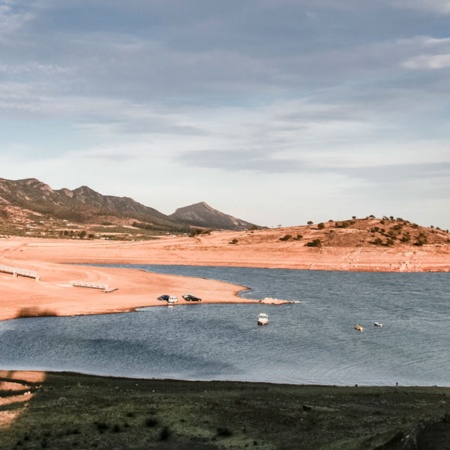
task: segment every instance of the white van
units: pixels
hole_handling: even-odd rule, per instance
[[[168,303],[170,304],[178,302],[178,300],[177,296],[169,296]]]

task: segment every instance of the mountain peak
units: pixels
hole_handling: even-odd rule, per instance
[[[64,221],[68,221],[79,224],[89,230],[89,225],[108,224],[119,227],[126,226],[122,233],[128,236],[132,233],[160,234],[167,232],[188,232],[190,226],[224,229],[247,229],[253,225],[219,212],[204,202],[178,209],[176,215],[168,216],[150,207],[144,205],[128,197],[119,197],[108,195],[103,195],[84,185],[72,190],[66,188],[54,190],[48,185],[35,178],[30,178],[14,181],[0,178],[0,234],[2,229],[7,229],[10,234],[15,227],[21,233],[26,229],[35,231],[27,231],[28,236],[38,234],[48,236],[60,236],[61,232],[66,235],[61,229],[61,225],[65,226]],[[191,217],[191,221],[187,220],[178,220],[177,215],[182,218]],[[16,224],[10,229],[12,223]]]
[[[213,208],[205,202],[202,202],[177,209],[169,218],[178,222],[181,222],[191,226],[210,228],[241,230],[249,229],[255,226],[255,225],[219,211]]]

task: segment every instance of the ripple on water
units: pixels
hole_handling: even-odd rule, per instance
[[[344,384],[391,384],[450,385],[450,339],[447,327],[450,317],[445,296],[450,286],[449,278],[443,274],[377,274],[230,268],[163,268],[159,271],[220,279],[252,287],[245,295],[249,298],[275,297],[302,300],[301,304],[275,306],[255,304],[229,305],[194,305],[140,309],[136,313],[69,318],[20,319],[0,324],[0,367],[16,369],[70,370],[107,375],[162,378],[251,380],[285,383]],[[263,310],[269,314],[270,324],[264,327],[257,326],[256,317]],[[356,323],[365,327],[362,333],[353,330]],[[383,328],[373,327],[375,321],[383,322]],[[144,266],[149,270],[157,270],[152,266]]]

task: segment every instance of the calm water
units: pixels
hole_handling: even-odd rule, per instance
[[[134,313],[86,317],[21,319],[0,323],[0,368],[17,369],[68,370],[95,374],[153,378],[171,378],[201,380],[234,380],[347,385],[357,384],[374,385],[435,385],[450,386],[450,358],[449,307],[450,275],[429,273],[409,274],[330,272],[264,269],[138,265],[137,269],[217,279],[251,287],[241,294],[248,298],[274,297],[301,300],[300,304],[276,306],[270,305],[216,305],[194,304],[187,306],[145,308]],[[258,327],[255,322],[258,312],[267,312],[271,321],[267,327]],[[352,328],[357,324],[364,326],[364,333],[359,333]],[[381,329],[373,326],[374,321],[383,322]]]

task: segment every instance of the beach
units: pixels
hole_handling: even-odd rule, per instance
[[[0,311],[0,321],[20,317],[46,315],[65,316],[91,314],[103,314],[130,311],[138,307],[166,305],[168,303],[156,299],[163,294],[177,295],[179,303],[187,303],[182,298],[182,294],[193,293],[203,299],[205,303],[224,303],[249,301],[238,297],[237,293],[245,287],[211,280],[162,275],[137,270],[87,266],[78,263],[105,263],[104,253],[125,253],[129,261],[138,262],[144,261],[139,256],[135,257],[132,251],[141,252],[140,246],[129,245],[124,248],[120,243],[110,243],[102,242],[94,244],[79,242],[32,240],[11,238],[0,240],[0,264],[8,267],[33,271],[38,275],[38,279],[4,272],[0,274],[0,287],[2,294],[2,307]],[[110,263],[115,262],[115,257],[111,256]],[[84,284],[91,287],[81,287],[76,285]]]

